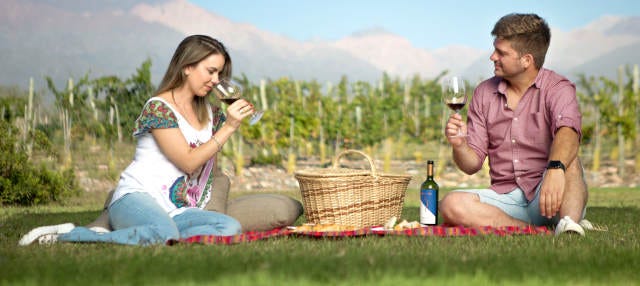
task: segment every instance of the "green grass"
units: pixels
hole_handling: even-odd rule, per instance
[[[632,285],[640,283],[640,228],[638,222],[640,215],[640,189],[610,189],[592,189],[587,217],[593,222],[608,226],[608,232],[588,232],[586,237],[564,236],[532,236],[418,237],[373,237],[342,239],[320,239],[287,237],[236,245],[188,245],[137,247],[103,244],[58,244],[50,246],[35,245],[24,247],[16,246],[20,236],[36,226],[65,222],[88,223],[98,215],[103,194],[89,193],[62,206],[54,205],[28,208],[6,207],[0,209],[0,285],[284,285],[422,285],[426,284],[441,285],[548,285]],[[414,220],[418,217],[417,191],[409,190],[402,217]],[[285,193],[298,198],[297,193]]]

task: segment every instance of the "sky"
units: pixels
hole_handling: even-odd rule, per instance
[[[462,45],[480,49],[490,49],[492,44],[491,29],[500,17],[512,12],[525,13],[535,13],[546,19],[552,28],[568,31],[582,27],[606,15],[621,16],[640,16],[640,0],[488,0],[483,1],[473,0],[458,1],[454,0],[398,0],[394,1],[364,0],[232,0],[225,1],[190,0],[192,3],[235,22],[253,25],[260,29],[288,37],[300,41],[335,41],[355,33],[375,29],[381,29],[406,38],[416,47],[431,50],[451,45]]]

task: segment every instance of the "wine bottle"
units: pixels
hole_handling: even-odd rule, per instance
[[[439,186],[435,181],[433,177],[434,173],[434,161],[430,160],[427,163],[427,176],[426,180],[422,183],[420,191],[420,225],[437,225],[438,207],[438,196]]]

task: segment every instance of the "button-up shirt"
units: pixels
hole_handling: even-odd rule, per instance
[[[494,77],[483,82],[475,89],[468,112],[468,142],[482,163],[488,155],[492,190],[502,194],[511,192],[518,187],[523,190],[529,202],[533,199],[536,187],[539,183],[546,168],[551,147],[556,131],[564,126],[574,129],[581,138],[581,117],[574,84],[564,77],[552,71],[543,68],[539,72],[534,82],[524,94],[514,110],[507,105],[507,82],[500,77]]]

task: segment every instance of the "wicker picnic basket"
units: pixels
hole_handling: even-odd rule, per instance
[[[358,227],[358,228],[382,225],[393,216],[400,218],[407,187],[412,177],[408,175],[402,175],[382,174],[377,172],[375,165],[371,158],[363,152],[355,150],[346,150],[337,155],[333,160],[331,168],[316,168],[297,171],[295,177],[299,183],[307,222],[317,224],[334,224]],[[338,164],[341,157],[354,153],[366,157],[371,170],[365,170],[345,168],[339,168]]]

